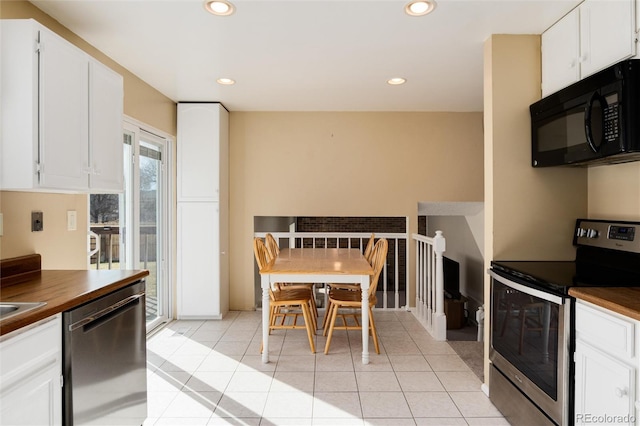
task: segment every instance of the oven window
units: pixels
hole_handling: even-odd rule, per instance
[[[491,340],[493,348],[550,397],[557,401],[558,341],[558,331],[559,305],[538,298],[518,291],[496,280],[492,280],[492,288],[491,303],[492,315]]]

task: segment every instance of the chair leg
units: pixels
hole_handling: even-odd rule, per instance
[[[313,329],[315,335],[315,330],[317,330],[317,314],[314,313],[313,308],[315,301],[314,303],[314,299],[310,299],[308,305],[310,309],[311,318],[312,322]]]
[[[324,354],[328,354],[333,333],[336,319],[338,313],[339,307],[337,304],[333,304],[332,310],[331,321],[330,319],[329,329],[327,337],[327,341],[326,341]]]
[[[369,314],[370,330],[372,334],[375,349],[377,354],[380,354],[379,344],[377,335],[377,331],[375,325],[374,317],[373,315],[373,311],[371,307],[369,307]]]
[[[330,327],[330,320],[335,304],[329,302],[325,313],[325,317],[323,321],[323,336],[327,336],[329,325]]]
[[[315,348],[314,339],[315,329],[312,334],[312,320],[311,318],[312,314],[307,304],[303,303],[301,306],[305,323],[307,333],[312,354],[315,353]]]

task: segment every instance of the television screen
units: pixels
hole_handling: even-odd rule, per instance
[[[461,299],[460,286],[460,270],[459,263],[449,258],[443,256],[443,285],[446,298],[455,299]]]

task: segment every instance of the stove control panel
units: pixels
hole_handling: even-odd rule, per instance
[[[574,245],[580,245],[597,247],[637,253],[640,253],[640,235],[636,239],[636,231],[640,232],[640,222],[619,222],[600,220],[579,219],[577,222],[574,237]]]

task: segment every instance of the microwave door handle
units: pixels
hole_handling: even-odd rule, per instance
[[[586,140],[589,146],[594,153],[598,152],[600,148],[600,144],[596,145],[593,137],[592,124],[592,113],[593,105],[595,102],[599,102],[603,111],[606,107],[606,101],[598,92],[594,92],[589,100],[585,109],[585,132]],[[601,114],[601,120],[603,117]]]

